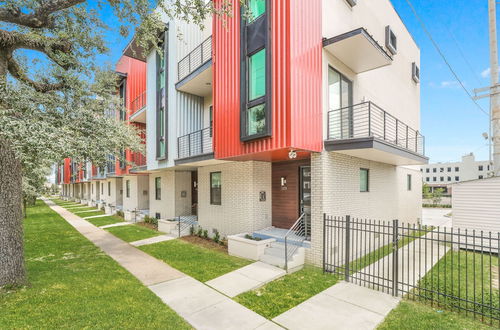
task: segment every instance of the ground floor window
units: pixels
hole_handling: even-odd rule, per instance
[[[221,205],[221,172],[214,172],[210,173],[210,203],[213,205]]]
[[[155,180],[155,200],[161,200],[161,177],[156,177]]]
[[[108,182],[108,196],[111,196],[111,182]]]
[[[129,198],[130,196],[130,180],[126,180],[126,197]]]
[[[360,171],[360,192],[368,192],[369,190],[369,169],[363,168],[361,168]]]
[[[409,174],[407,176],[407,190],[410,191],[412,190],[412,176],[413,175]]]

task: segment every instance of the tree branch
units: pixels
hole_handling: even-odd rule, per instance
[[[46,0],[30,14],[23,13],[20,7],[0,8],[0,21],[2,21],[19,25],[32,28],[45,28],[54,26],[54,19],[51,15],[55,12],[66,9],[86,1],[87,0]]]
[[[58,65],[65,69],[69,69],[70,65],[64,62],[60,58],[56,56],[57,52],[61,52],[66,54],[70,54],[72,50],[72,46],[69,41],[62,39],[47,37],[42,37],[30,34],[22,34],[15,31],[10,31],[0,30],[0,45],[12,52],[17,49],[29,49],[41,52],[45,54]]]
[[[13,57],[11,52],[8,58],[8,70],[11,75],[15,78],[33,87],[36,91],[45,93],[46,92],[58,90],[62,89],[64,86],[63,82],[57,83],[49,83],[37,82],[29,78],[21,67]]]

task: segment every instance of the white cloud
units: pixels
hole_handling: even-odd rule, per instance
[[[454,88],[459,87],[459,83],[456,81],[443,81],[440,83],[440,87],[443,88]]]
[[[481,77],[484,78],[489,78],[491,73],[491,69],[489,68],[486,69],[481,72]],[[500,71],[500,66],[499,69]]]

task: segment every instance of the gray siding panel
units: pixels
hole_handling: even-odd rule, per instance
[[[177,92],[177,122],[178,126],[177,129],[178,137],[194,132],[203,128],[203,115],[204,101],[203,97],[198,96],[182,92]]]

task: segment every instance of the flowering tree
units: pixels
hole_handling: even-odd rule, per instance
[[[155,14],[162,10],[168,16],[201,25],[209,15],[229,14],[230,4],[225,2],[216,9],[209,0],[165,0],[153,5],[150,0],[8,0],[0,2],[0,271],[0,286],[22,284],[26,282],[23,253],[22,216],[23,186],[25,193],[35,193],[40,186],[40,179],[52,164],[68,156],[78,161],[91,161],[99,165],[103,163],[107,155],[122,149],[140,150],[141,146],[137,132],[131,127],[105,114],[117,108],[116,84],[117,80],[110,69],[102,66],[97,57],[108,51],[104,36],[107,31],[115,29],[125,38],[131,26],[137,26],[135,32],[139,45],[145,48],[154,48],[158,43],[159,30],[164,27]],[[115,26],[107,26],[101,16],[112,11],[119,23]]]

